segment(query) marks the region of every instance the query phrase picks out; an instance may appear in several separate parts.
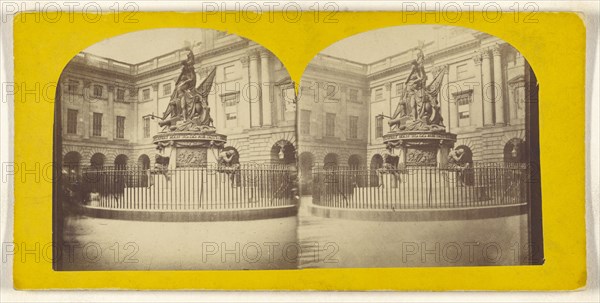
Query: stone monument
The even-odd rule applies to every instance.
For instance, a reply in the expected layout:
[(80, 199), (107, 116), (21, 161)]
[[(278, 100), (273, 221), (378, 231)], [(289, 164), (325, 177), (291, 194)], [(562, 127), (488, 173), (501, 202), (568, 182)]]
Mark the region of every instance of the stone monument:
[(419, 166), (424, 167), (446, 167), (448, 156), (456, 141), (456, 134), (447, 132), (442, 119), (438, 97), (443, 78), (447, 70), (447, 66), (437, 67), (432, 72), (433, 80), (427, 85), (427, 77), (424, 66), (425, 57), (420, 47), (417, 51), (417, 58), (411, 62), (412, 69), (405, 83), (406, 88), (388, 123), (392, 130), (382, 137), (387, 150), (398, 157), (397, 167)]
[(153, 142), (157, 147), (157, 151), (155, 169), (164, 171), (176, 168), (197, 167), (205, 167), (209, 164), (217, 164), (219, 152), (227, 140), (227, 136), (217, 133), (210, 115), (210, 109), (208, 105), (208, 96), (215, 78), (216, 68), (212, 70), (202, 83), (196, 88), (196, 74), (194, 68), (194, 56), (190, 48), (187, 59), (182, 62), (183, 67), (169, 102), (168, 106), (161, 119), (158, 126), (163, 127), (162, 131), (153, 137)]

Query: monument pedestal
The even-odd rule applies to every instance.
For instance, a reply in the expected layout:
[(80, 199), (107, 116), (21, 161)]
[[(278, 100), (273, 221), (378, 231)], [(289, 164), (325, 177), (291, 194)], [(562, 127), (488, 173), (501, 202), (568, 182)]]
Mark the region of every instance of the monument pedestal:
[(159, 155), (164, 158), (168, 158), (168, 169), (195, 167), (204, 167), (217, 163), (219, 151), (226, 144), (227, 136), (215, 133), (203, 133), (182, 131), (174, 132), (160, 133), (154, 136), (153, 141), (159, 151)]
[(399, 156), (398, 167), (418, 166), (421, 167), (435, 167), (442, 168), (447, 165), (448, 156), (456, 141), (456, 134), (437, 131), (399, 131), (397, 132), (391, 132), (383, 136), (383, 140), (387, 147), (394, 154)]

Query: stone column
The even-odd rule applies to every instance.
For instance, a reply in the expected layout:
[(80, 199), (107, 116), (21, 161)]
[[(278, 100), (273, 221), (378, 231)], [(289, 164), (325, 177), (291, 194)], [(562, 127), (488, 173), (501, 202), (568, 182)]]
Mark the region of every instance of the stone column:
[(483, 98), (482, 71), (482, 56), (481, 52), (477, 52), (473, 57), (475, 65), (475, 72), (476, 76), (475, 78), (478, 83), (474, 83), (473, 88), (473, 102), (471, 107), (472, 111), (471, 120), (471, 125), (475, 126), (480, 127), (484, 125), (483, 107)]
[[(89, 139), (91, 135), (91, 131), (92, 127), (91, 127), (93, 116), (90, 110), (91, 104), (89, 97), (89, 91), (91, 82), (87, 80), (83, 80), (82, 97), (82, 112), (81, 116), (82, 124), (82, 134), (84, 139)], [(79, 125), (79, 120), (78, 123)]]
[[(139, 105), (137, 100), (133, 100), (133, 110), (134, 116), (133, 114), (134, 121), (132, 121), (133, 123), (133, 129), (134, 127), (133, 133), (132, 133), (126, 129), (125, 132), (131, 134), (128, 139), (132, 142), (133, 142), (137, 143), (141, 141), (140, 138), (140, 120), (142, 116), (139, 112)], [(128, 99), (127, 94), (124, 97), (126, 101)], [(157, 113), (158, 116), (161, 113)], [(130, 89), (132, 88), (127, 88)], [(128, 119), (130, 118), (125, 118)]]
[(260, 84), (258, 70), (258, 60), (259, 54), (255, 51), (250, 51), (248, 55), (249, 57), (249, 62), (250, 76), (248, 90), (248, 101), (250, 104), (250, 113), (251, 127), (259, 127), (261, 124), (260, 99)]
[(108, 112), (107, 110), (108, 115), (109, 116), (104, 119), (109, 125), (105, 128), (108, 130), (107, 136), (108, 140), (113, 140), (116, 136), (116, 118), (114, 114), (114, 86), (110, 85), (107, 86), (108, 92), (107, 90), (108, 100)]
[(491, 60), (489, 50), (482, 50), (482, 80), (483, 78), (482, 87), (482, 97), (484, 116), (484, 126), (490, 126), (494, 124), (493, 118), (494, 114), (494, 109), (492, 96), (486, 93), (492, 90), (493, 86), (492, 79)]
[[(449, 113), (448, 116), (449, 122), (447, 122), (449, 126), (448, 132), (449, 131), (451, 131), (455, 129), (459, 126), (458, 123), (458, 110), (457, 106), (456, 99), (453, 95), (451, 97), (449, 93), (447, 97), (448, 99), (448, 109)], [(450, 84), (449, 86), (450, 80), (448, 75), (448, 93), (450, 90)]]
[(502, 67), (501, 56), (501, 48), (499, 44), (496, 44), (492, 49), (493, 56), (494, 72), (494, 91), (495, 113), (496, 117), (495, 122), (501, 125), (505, 124), (504, 109), (504, 97), (503, 92), (504, 88)]
[(272, 88), (270, 80), (270, 75), (269, 52), (265, 50), (260, 50), (261, 66), (261, 88), (262, 110), (262, 126), (268, 126), (272, 125), (272, 95), (271, 97)]
[[(238, 107), (240, 113), (245, 113), (238, 116), (240, 122), (239, 126), (243, 127), (245, 129), (251, 128), (251, 119), (250, 115), (251, 111), (251, 104), (249, 98), (242, 93), (240, 96), (240, 103)], [(249, 56), (245, 55), (239, 58), (242, 65), (242, 80), (240, 86), (241, 92), (249, 91), (245, 89), (250, 87), (249, 68)]]

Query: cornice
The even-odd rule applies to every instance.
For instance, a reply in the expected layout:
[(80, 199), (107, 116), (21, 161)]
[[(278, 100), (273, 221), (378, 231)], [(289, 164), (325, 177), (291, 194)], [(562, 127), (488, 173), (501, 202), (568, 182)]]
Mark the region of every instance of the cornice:
[[(430, 63), (435, 60), (442, 57), (457, 53), (464, 50), (475, 47), (477, 47), (481, 44), (479, 40), (473, 40), (466, 43), (459, 44), (440, 50), (434, 52), (426, 55), (425, 64)], [(379, 79), (388, 76), (393, 75), (402, 71), (410, 70), (411, 60), (403, 63), (380, 71), (379, 71), (366, 76), (370, 81)]]

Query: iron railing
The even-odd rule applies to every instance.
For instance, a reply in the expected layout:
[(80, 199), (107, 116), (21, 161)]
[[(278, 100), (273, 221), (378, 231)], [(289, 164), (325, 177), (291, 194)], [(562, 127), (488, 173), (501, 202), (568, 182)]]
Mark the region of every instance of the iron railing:
[(217, 166), (190, 168), (179, 168), (167, 170), (145, 169), (137, 167), (126, 167), (107, 169), (86, 168), (75, 180), (69, 179), (69, 187), (78, 201), (87, 205), (103, 208), (141, 210), (185, 210), (265, 208), (291, 205), (295, 204), (294, 193), (296, 185), (296, 176), (294, 168), (288, 166), (250, 165), (237, 168), (221, 168)]
[(314, 169), (313, 174), (313, 186), (312, 191), (313, 203), (320, 206), (355, 209), (429, 209), (478, 207), (521, 204), (526, 202), (527, 192), (529, 181), (527, 170), (523, 168), (493, 167), (459, 169), (461, 168), (447, 168), (409, 167), (402, 169), (352, 169), (336, 167), (328, 169)]

